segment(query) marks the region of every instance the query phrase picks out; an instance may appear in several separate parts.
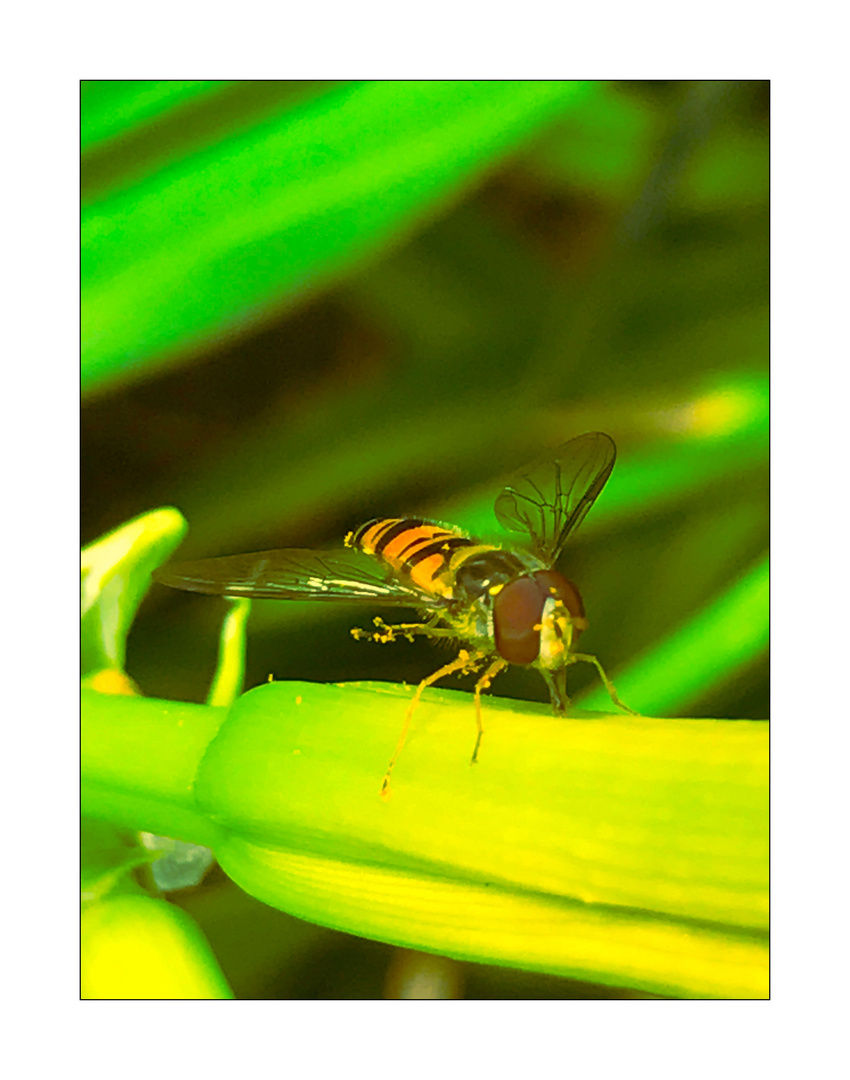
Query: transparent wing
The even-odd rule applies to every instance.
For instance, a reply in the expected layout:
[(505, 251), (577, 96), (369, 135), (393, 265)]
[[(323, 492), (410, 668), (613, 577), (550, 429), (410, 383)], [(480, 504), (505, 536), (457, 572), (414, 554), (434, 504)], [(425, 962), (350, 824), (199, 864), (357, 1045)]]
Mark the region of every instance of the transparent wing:
[(531, 538), (535, 554), (550, 565), (556, 561), (568, 537), (580, 524), (608, 480), (616, 459), (616, 448), (612, 439), (604, 433), (595, 432), (582, 435), (566, 443), (545, 458), (533, 462), (518, 471), (498, 496), (494, 509), (500, 524), (510, 531), (524, 533)]
[(391, 577), (377, 561), (354, 549), (339, 549), (331, 551), (315, 551), (307, 549), (280, 549), (166, 565), (152, 575), (159, 583), (183, 590), (215, 595), (264, 599), (297, 599), (424, 607), (439, 606), (439, 601)]

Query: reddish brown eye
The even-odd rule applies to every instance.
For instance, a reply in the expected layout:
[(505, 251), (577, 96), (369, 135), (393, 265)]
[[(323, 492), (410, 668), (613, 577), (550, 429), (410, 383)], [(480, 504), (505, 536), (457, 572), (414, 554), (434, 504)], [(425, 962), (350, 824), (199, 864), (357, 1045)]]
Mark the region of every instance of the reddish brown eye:
[(503, 659), (516, 664), (531, 664), (539, 655), (540, 637), (539, 627), (545, 598), (531, 575), (521, 577), (507, 584), (496, 596), (494, 602), (494, 629), (496, 648)]
[(531, 664), (538, 658), (540, 650), (540, 626), (545, 601), (553, 595), (560, 599), (574, 618), (584, 618), (583, 603), (576, 587), (561, 574), (551, 569), (522, 576), (509, 583), (496, 596), (494, 602), (494, 632), (497, 651), (503, 659), (515, 664)]

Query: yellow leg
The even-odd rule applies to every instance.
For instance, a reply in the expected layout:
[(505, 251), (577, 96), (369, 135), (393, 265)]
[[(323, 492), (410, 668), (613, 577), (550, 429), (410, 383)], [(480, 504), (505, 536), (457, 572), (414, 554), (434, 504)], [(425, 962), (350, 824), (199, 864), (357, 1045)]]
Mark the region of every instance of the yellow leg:
[(632, 715), (641, 715), (623, 703), (619, 698), (613, 684), (605, 672), (601, 664), (596, 657), (589, 654), (582, 654), (574, 653), (571, 657), (572, 662), (587, 662), (593, 664), (596, 668), (605, 687), (615, 705)]
[(388, 625), (379, 617), (375, 617), (373, 623), (377, 627), (377, 631), (368, 631), (358, 628), (352, 628), (351, 633), (355, 640), (370, 640), (380, 643), (387, 643), (395, 641), (399, 636), (413, 642), (414, 635), (419, 634), (428, 637), (456, 637), (456, 633), (449, 628), (440, 628), (428, 623), (418, 624), (404, 624)]
[(406, 739), (412, 716), (424, 690), (442, 677), (455, 672), (468, 673), (476, 669), (485, 657), (479, 653), (471, 654), (463, 649), (455, 660), (445, 665), (429, 676), (421, 681), (407, 709), (400, 738), (383, 778), (380, 793), (383, 798), (387, 798), (390, 794), (389, 790), (390, 774), (400, 754)]
[(483, 728), (481, 712), (481, 692), (489, 687), (493, 678), (497, 674), (509, 666), (506, 660), (497, 658), (487, 669), (475, 685), (474, 694), (477, 729), (477, 737), (470, 763), (475, 765), (483, 734)]

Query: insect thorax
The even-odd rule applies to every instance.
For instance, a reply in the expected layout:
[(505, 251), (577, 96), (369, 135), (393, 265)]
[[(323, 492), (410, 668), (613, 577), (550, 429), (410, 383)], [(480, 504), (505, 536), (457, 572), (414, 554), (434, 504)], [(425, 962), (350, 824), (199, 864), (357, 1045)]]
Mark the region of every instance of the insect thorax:
[(540, 567), (540, 563), (530, 554), (513, 552), (486, 545), (476, 546), (458, 551), (451, 560), (452, 587), (453, 598), (447, 605), (446, 619), (458, 632), (459, 636), (481, 648), (492, 647), (494, 643), (493, 618), (493, 605), (495, 597), (504, 586), (518, 576)]

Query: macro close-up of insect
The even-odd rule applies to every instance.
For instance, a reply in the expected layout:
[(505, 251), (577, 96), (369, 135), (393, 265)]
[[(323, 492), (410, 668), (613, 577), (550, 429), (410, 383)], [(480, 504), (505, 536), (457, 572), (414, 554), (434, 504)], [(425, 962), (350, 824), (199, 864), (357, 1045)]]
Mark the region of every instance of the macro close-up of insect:
[(557, 568), (565, 543), (589, 511), (611, 474), (616, 456), (615, 444), (607, 434), (598, 432), (583, 434), (516, 472), (495, 500), (495, 515), (504, 529), (524, 536), (524, 548), (481, 542), (454, 527), (418, 518), (382, 518), (370, 520), (346, 536), (343, 548), (325, 551), (282, 549), (172, 564), (156, 572), (154, 578), (166, 586), (205, 594), (260, 599), (316, 600), (416, 608), (422, 613), (422, 622), (389, 625), (377, 616), (374, 630), (352, 629), (354, 637), (383, 643), (419, 635), (435, 639), (453, 639), (462, 645), (457, 657), (420, 681), (407, 710), (399, 742), (384, 775), (381, 792), (387, 794), (391, 771), (402, 749), (414, 710), (425, 688), (449, 674), (480, 673), (474, 689), (477, 735), (471, 761), (477, 761), (482, 736), (481, 695), (498, 673), (512, 664), (535, 667), (546, 681), (554, 710), (562, 714), (567, 709), (566, 669), (579, 661), (594, 665), (613, 702), (628, 713), (597, 657), (576, 651), (577, 640), (588, 625), (580, 590)]
[[(366, 1064), (387, 1053), (386, 1031), (365, 1032), (351, 1000), (749, 999), (769, 997), (771, 80), (337, 79), (318, 79), (82, 79), (73, 116), (79, 116), (79, 470), (46, 495), (80, 494), (80, 710), (73, 748), (79, 760), (80, 990), (86, 1000), (327, 1000), (354, 1024)], [(680, 1072), (694, 1038), (673, 1049), (663, 1030), (643, 1055)], [(549, 1029), (509, 1031), (519, 1069)], [(458, 1039), (429, 1033), (426, 1049), (454, 1053)], [(466, 1042), (480, 1072), (490, 1048), (481, 1038)], [(581, 1030), (590, 1062), (598, 1064), (598, 1033)], [(420, 1046), (399, 1033), (401, 1068)], [(341, 1039), (338, 1072), (350, 1067), (350, 1039)], [(633, 1065), (632, 1040), (622, 1039), (622, 1068)], [(37, 619), (49, 655), (52, 622)], [(64, 417), (67, 397), (46, 395)]]

